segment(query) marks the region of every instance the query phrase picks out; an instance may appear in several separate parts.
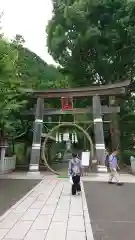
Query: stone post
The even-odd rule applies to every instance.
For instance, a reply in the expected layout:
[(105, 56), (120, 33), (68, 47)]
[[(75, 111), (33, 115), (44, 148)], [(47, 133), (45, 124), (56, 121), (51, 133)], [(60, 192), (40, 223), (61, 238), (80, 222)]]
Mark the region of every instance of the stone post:
[(40, 97), (38, 97), (37, 101), (36, 110), (35, 119), (34, 128), (33, 139), (31, 155), (30, 163), (29, 167), (29, 171), (34, 172), (38, 172), (39, 170), (40, 151), (41, 147), (41, 142), (42, 128), (43, 124), (44, 108), (44, 99)]
[(104, 136), (103, 125), (102, 114), (101, 105), (100, 96), (96, 95), (94, 96), (93, 97), (93, 117), (94, 125), (95, 143), (96, 155), (98, 163), (97, 168), (98, 171), (101, 172), (107, 172), (107, 167), (105, 165), (105, 149)]

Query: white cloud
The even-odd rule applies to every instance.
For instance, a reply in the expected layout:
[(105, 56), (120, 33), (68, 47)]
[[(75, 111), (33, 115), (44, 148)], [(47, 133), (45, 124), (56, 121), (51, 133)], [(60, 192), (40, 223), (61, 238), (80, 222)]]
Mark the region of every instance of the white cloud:
[(17, 34), (19, 34), (23, 36), (26, 42), (26, 47), (33, 51), (41, 57), (47, 62), (53, 64), (54, 62), (51, 56), (48, 54), (46, 44), (46, 36), (45, 29), (48, 23), (49, 19), (51, 19), (52, 15), (52, 5), (51, 0), (0, 0), (0, 11), (4, 10), (4, 14), (2, 24), (3, 30), (6, 37), (11, 38), (15, 36)]

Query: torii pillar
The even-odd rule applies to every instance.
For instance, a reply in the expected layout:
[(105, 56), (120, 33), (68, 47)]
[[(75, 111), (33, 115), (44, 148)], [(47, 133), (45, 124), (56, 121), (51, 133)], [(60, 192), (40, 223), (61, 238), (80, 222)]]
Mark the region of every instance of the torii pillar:
[(95, 95), (94, 97), (93, 95), (93, 116), (94, 126), (95, 144), (96, 153), (97, 163), (97, 171), (100, 172), (107, 172), (107, 167), (105, 165), (105, 146), (104, 137), (103, 124), (102, 115), (101, 102), (100, 97), (99, 95)]
[(44, 109), (44, 98), (40, 97), (38, 97), (37, 100), (36, 110), (34, 126), (33, 140), (32, 147), (30, 163), (29, 167), (29, 171), (32, 172), (39, 172), (39, 163), (40, 159), (41, 145), (41, 139), (43, 123)]

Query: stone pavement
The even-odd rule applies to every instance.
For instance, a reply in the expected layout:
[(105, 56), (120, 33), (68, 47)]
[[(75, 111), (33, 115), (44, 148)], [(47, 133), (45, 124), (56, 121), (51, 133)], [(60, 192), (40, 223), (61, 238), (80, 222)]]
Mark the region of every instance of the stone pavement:
[(17, 202), (25, 195), (31, 190), (39, 183), (40, 183), (41, 179), (17, 179), (13, 178), (15, 179), (0, 179), (0, 216), (2, 215), (11, 207)]
[(77, 240), (93, 240), (93, 236), (85, 197), (83, 188), (81, 196), (70, 196), (71, 188), (70, 184), (68, 180), (55, 180), (57, 179), (48, 180), (48, 178), (44, 178), (37, 186), (5, 213), (0, 219), (0, 240), (17, 240), (21, 239), (28, 240), (53, 240), (57, 239), (62, 240), (73, 240), (77, 238)]
[[(92, 230), (91, 224), (93, 224), (89, 217), (87, 205), (82, 182), (82, 196), (71, 196), (71, 187), (69, 182), (67, 179), (63, 180), (61, 179), (57, 180), (55, 175), (46, 176), (45, 174), (40, 177), (44, 179), (26, 195), (18, 202), (7, 211), (4, 215), (0, 217), (0, 240), (18, 240), (22, 239), (27, 240), (56, 240), (54, 239), (63, 240), (75, 240), (77, 237), (77, 240), (94, 240)], [(108, 182), (108, 174), (90, 174), (90, 176), (81, 178), (86, 182), (88, 181), (95, 182)], [(14, 179), (32, 179), (32, 175), (22, 174), (13, 174), (15, 173), (4, 176), (3, 178)], [(126, 174), (121, 174), (121, 181), (131, 183), (135, 183), (135, 176), (130, 175)], [(90, 199), (87, 204), (89, 205), (90, 200), (92, 205), (91, 209), (95, 209), (98, 204), (98, 213), (99, 215), (101, 210), (100, 205), (97, 201)], [(88, 194), (87, 199), (92, 195)], [(126, 193), (123, 187), (122, 191)], [(100, 194), (97, 193), (97, 199)], [(131, 187), (134, 189), (135, 184)], [(96, 194), (95, 193), (94, 189), (92, 194)], [(122, 240), (127, 240), (128, 236), (126, 239), (123, 238)], [(116, 191), (120, 188), (116, 187)], [(37, 178), (34, 175), (33, 179)], [(108, 239), (106, 238), (98, 238), (101, 239)], [(89, 184), (88, 189), (91, 188)], [(133, 202), (132, 204), (133, 208), (134, 206)], [(128, 198), (126, 196), (125, 200)]]
[(135, 238), (135, 184), (130, 182), (131, 183), (126, 183), (121, 187), (115, 185), (117, 184), (110, 185), (105, 182), (100, 182), (88, 181), (84, 183), (84, 189), (86, 193), (88, 206), (93, 234), (94, 236), (94, 240), (134, 240)]

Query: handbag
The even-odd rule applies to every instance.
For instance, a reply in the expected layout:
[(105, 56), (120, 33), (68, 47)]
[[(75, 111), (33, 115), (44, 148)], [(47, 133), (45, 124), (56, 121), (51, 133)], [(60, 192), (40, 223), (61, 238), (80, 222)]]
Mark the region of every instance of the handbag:
[(73, 182), (71, 174), (69, 177), (69, 181), (73, 186)]

